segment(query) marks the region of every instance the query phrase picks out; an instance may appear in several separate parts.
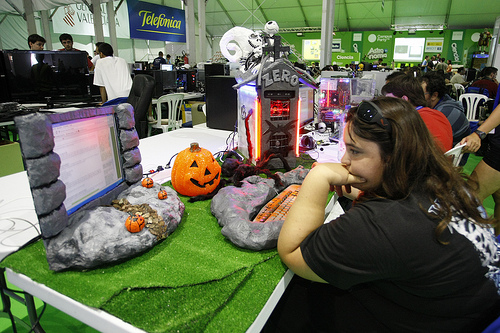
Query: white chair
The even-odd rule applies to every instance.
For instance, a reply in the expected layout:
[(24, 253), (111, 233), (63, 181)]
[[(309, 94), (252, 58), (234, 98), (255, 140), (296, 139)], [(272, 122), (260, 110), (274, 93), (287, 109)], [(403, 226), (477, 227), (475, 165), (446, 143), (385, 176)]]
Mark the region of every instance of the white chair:
[(451, 157), (452, 164), (456, 167), (458, 167), (463, 154), (462, 149), (467, 145), (458, 143), (453, 148), (443, 154), (446, 156), (447, 156)]
[(480, 94), (472, 93), (465, 93), (461, 95), (460, 94), (459, 101), (463, 103), (463, 100), (467, 101), (466, 102), (465, 111), (466, 109), (466, 116), (469, 121), (477, 121), (479, 120), (479, 116), (477, 111), (479, 103), (483, 100), (483, 103), (487, 101), (488, 97), (484, 95)]
[[(170, 130), (175, 130), (180, 128), (182, 120), (177, 120), (180, 118), (181, 108), (182, 102), (183, 104), (184, 94), (180, 93), (174, 93), (161, 96), (155, 103), (156, 114), (156, 118), (155, 122), (149, 123), (148, 136), (150, 136), (152, 128), (161, 129), (163, 133), (167, 132)], [(168, 119), (162, 119), (162, 104), (166, 104), (168, 111)]]
[(460, 96), (465, 93), (465, 89), (463, 85), (455, 82), (454, 87), (456, 99), (458, 101)]

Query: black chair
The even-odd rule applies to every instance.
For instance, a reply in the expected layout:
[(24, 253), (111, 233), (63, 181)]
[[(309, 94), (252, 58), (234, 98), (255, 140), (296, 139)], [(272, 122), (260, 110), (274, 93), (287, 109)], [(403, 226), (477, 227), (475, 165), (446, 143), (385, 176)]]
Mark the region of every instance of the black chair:
[(154, 78), (150, 75), (138, 74), (134, 76), (132, 87), (127, 102), (133, 106), (134, 110), (135, 126), (140, 139), (147, 137), (148, 125), (148, 112), (152, 106), (152, 99), (155, 82)]

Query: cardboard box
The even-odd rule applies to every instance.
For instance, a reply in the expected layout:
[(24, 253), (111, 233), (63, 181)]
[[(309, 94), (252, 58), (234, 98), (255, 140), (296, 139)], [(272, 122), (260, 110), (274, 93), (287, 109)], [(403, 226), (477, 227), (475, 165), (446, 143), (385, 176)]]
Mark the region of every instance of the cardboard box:
[(25, 170), (19, 143), (5, 140), (1, 140), (0, 143), (0, 177), (20, 172)]

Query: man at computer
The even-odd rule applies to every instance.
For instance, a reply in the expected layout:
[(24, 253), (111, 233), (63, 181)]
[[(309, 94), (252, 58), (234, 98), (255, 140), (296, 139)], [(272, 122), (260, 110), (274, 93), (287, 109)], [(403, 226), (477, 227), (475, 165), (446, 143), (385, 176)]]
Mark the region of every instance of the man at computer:
[(102, 43), (98, 48), (100, 59), (96, 63), (94, 74), (94, 85), (99, 86), (103, 105), (113, 105), (126, 102), (132, 86), (132, 82), (130, 68), (127, 63), (123, 58), (115, 57), (113, 54), (113, 49), (111, 45), (107, 43)]
[(44, 50), (44, 45), (46, 42), (45, 38), (37, 34), (31, 34), (28, 38), (28, 44), (31, 51), (39, 51)]

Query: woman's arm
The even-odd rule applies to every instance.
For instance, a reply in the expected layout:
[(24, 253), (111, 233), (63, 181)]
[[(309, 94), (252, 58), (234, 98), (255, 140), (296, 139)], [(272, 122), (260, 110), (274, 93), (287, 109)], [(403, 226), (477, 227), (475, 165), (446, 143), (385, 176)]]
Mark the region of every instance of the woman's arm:
[(278, 241), (278, 251), (283, 262), (293, 271), (300, 276), (313, 281), (326, 282), (311, 270), (304, 260), (301, 252), (300, 245), (305, 238), (312, 232), (324, 223), (325, 208), (328, 196), (330, 190), (330, 186), (361, 183), (363, 180), (350, 174), (341, 164), (331, 163), (317, 164), (308, 174), (302, 185), (298, 195), (293, 205), (288, 213), (280, 233)]
[[(500, 103), (493, 111), (490, 115), (477, 129), (482, 132), (489, 133), (493, 129), (500, 125)], [(461, 140), (461, 144), (465, 143), (467, 144), (466, 148), (466, 152), (475, 152), (479, 149), (481, 145), (481, 140), (477, 133), (473, 133), (466, 137)]]

